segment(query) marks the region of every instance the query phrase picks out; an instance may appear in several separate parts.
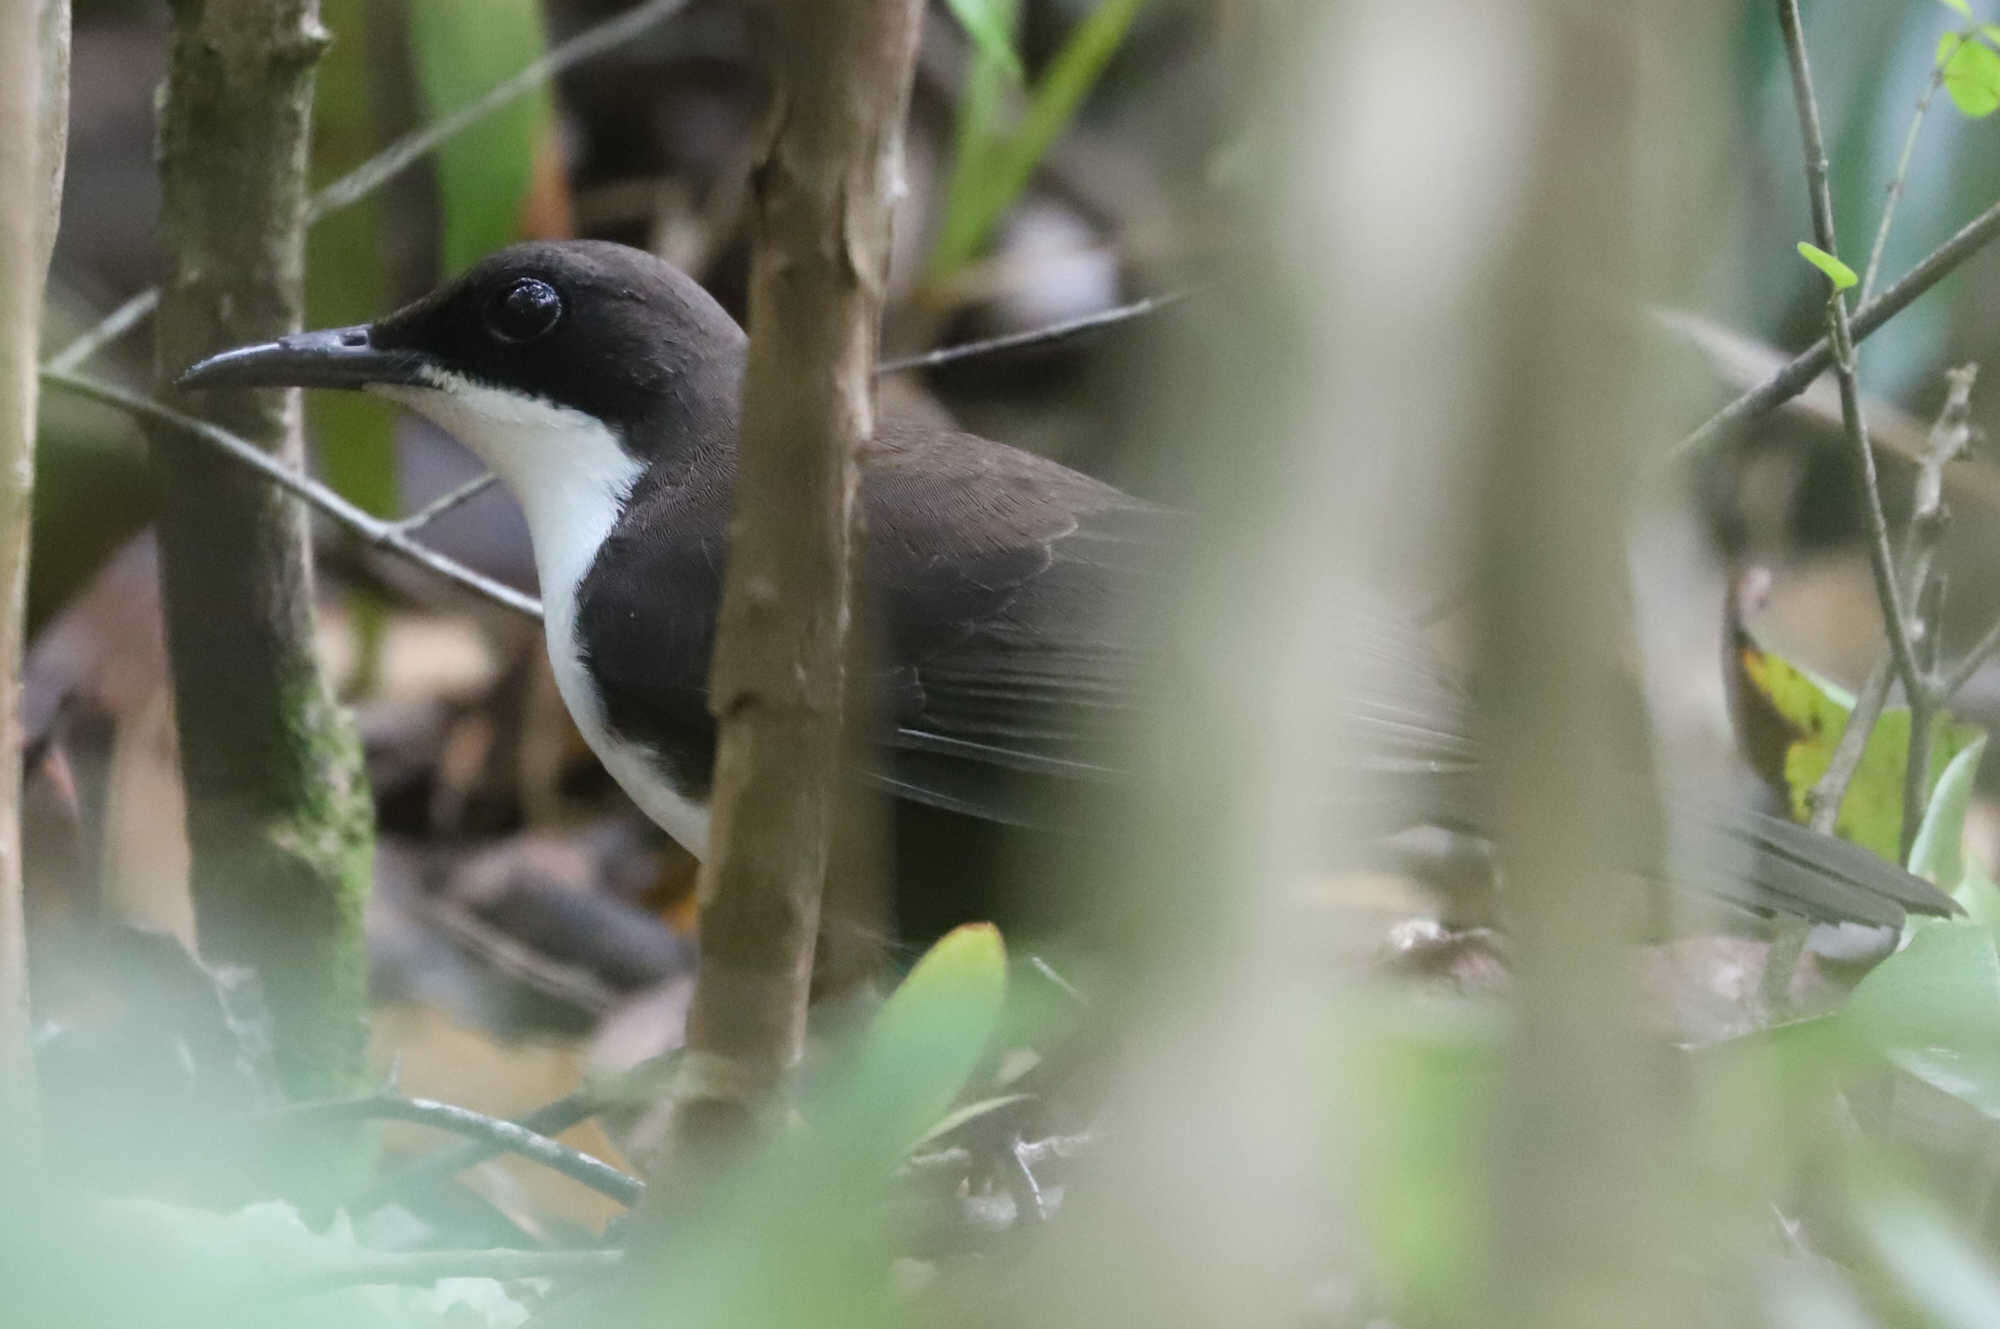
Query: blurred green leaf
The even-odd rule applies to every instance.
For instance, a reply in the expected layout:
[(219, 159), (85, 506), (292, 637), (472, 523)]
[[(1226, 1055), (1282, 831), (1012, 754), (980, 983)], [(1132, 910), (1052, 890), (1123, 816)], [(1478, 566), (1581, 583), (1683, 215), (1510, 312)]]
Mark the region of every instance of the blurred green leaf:
[(649, 1297), (677, 1323), (757, 1329), (782, 1323), (875, 1329), (895, 1321), (885, 1269), (895, 1248), (895, 1228), (880, 1217), (895, 1165), (951, 1105), (976, 1067), (1001, 1015), (1006, 989), (1006, 954), (998, 932), (986, 924), (958, 928), (933, 946), (882, 1008), (849, 1056), (808, 1094), (799, 1111), (806, 1124), (778, 1140), (705, 1202), (700, 1223), (675, 1232), (650, 1263)]
[(1328, 1069), (1329, 1079), (1367, 1087), (1353, 1114), (1341, 1113), (1342, 1134), (1328, 1143), (1328, 1157), (1351, 1159), (1358, 1205), (1376, 1273), (1391, 1301), (1418, 1323), (1451, 1323), (1475, 1302), (1489, 1274), (1490, 1220), (1478, 1202), (1468, 1202), (1468, 1182), (1484, 1175), (1506, 1072), (1506, 1028), (1497, 1011), (1477, 1003), (1398, 990), (1372, 1000), (1358, 996), (1342, 1003), (1338, 1071)]
[[(335, 40), (317, 68), (311, 172), (315, 188), (339, 177), (369, 158), (382, 145), (371, 111), (370, 69), (366, 28), (368, 0), (325, 0), (321, 16)], [(315, 327), (343, 326), (371, 320), (383, 313), (390, 299), (383, 260), (381, 199), (376, 195), (329, 216), (309, 231), (307, 245), (307, 323)], [(314, 437), (321, 443), (320, 471), (337, 491), (378, 516), (394, 515), (398, 495), (392, 436), (393, 408), (387, 403), (361, 393), (308, 393), (305, 404)]]
[(1954, 756), (1936, 781), (1912, 847), (1909, 868), (1948, 893), (1956, 891), (1967, 869), (1963, 848), (1964, 825), (1974, 791), (1978, 769), (1987, 742), (1983, 733)]
[(1940, 0), (1938, 2), (1952, 9), (1968, 19), (1972, 17), (1967, 0)]
[(1024, 78), (1024, 72), (1013, 44), (1016, 6), (1014, 0), (948, 0), (948, 6), (973, 42), (978, 53), (1017, 82)]
[(1989, 1329), (2000, 1324), (2000, 1277), (1987, 1253), (1928, 1201), (1899, 1186), (1860, 1204), (1859, 1224), (1881, 1261), (1895, 1276), (1903, 1294), (1926, 1313), (1928, 1323), (1960, 1329)]
[(1969, 118), (1984, 118), (2000, 108), (2000, 53), (1982, 42), (1967, 41), (1955, 33), (1940, 38), (1937, 60), (1944, 70), (1944, 84), (1957, 108)]
[(1020, 122), (1009, 132), (968, 133), (968, 123), (990, 122), (995, 109), (970, 83), (961, 115), (958, 150), (944, 219), (929, 262), (928, 275), (933, 282), (944, 279), (977, 256), (994, 227), (1026, 187), (1036, 167), (1066, 127), (1124, 39), (1144, 0), (1101, 0), (1091, 14), (1077, 26), (1034, 87)]
[(1968, 921), (1927, 921), (1915, 926), (1907, 945), (1872, 970), (1855, 989), (1842, 1015), (1863, 1039), (1897, 1067), (1989, 1116), (2000, 1120), (2000, 959), (1990, 927)]
[[(373, 117), (372, 62), (368, 47), (369, 0), (323, 0), (322, 19), (335, 40), (317, 68), (314, 93), (311, 179), (317, 189), (366, 161), (383, 143)], [(391, 302), (382, 241), (384, 202), (378, 194), (326, 217), (307, 232), (307, 326), (332, 327), (368, 322), (382, 314)], [(318, 445), (317, 470), (331, 487), (370, 513), (387, 518), (399, 509), (399, 483), (393, 433), (394, 406), (364, 393), (321, 392), (305, 394), (305, 409), (311, 435)], [(352, 597), (358, 670), (345, 684), (361, 694), (371, 691), (379, 663), (385, 608), (377, 596), (362, 590)]]
[(1858, 284), (1859, 278), (1851, 268), (1836, 257), (1807, 242), (1802, 241), (1796, 246), (1800, 255), (1827, 276), (1835, 291), (1844, 291)]
[[(1791, 664), (1768, 652), (1746, 651), (1742, 658), (1746, 680), (1770, 701), (1794, 736), (1785, 754), (1784, 773), (1793, 815), (1802, 822), (1807, 816), (1806, 795), (1828, 767), (1850, 712), (1852, 704)], [(1906, 708), (1885, 708), (1871, 736), (1835, 822), (1836, 833), (1893, 861), (1900, 857), (1903, 771), (1907, 760), (1910, 714)], [(1934, 718), (1930, 756), (1932, 785), (1960, 753), (1983, 736), (1981, 730), (1941, 714)]]
[[(511, 1297), (503, 1284), (487, 1278), (450, 1278), (430, 1286), (352, 1285), (305, 1295), (272, 1295), (273, 1289), (338, 1271), (369, 1254), (339, 1225), (326, 1236), (313, 1231), (291, 1205), (264, 1201), (227, 1214), (144, 1199), (123, 1199), (98, 1205), (90, 1228), (104, 1250), (118, 1250), (126, 1286), (111, 1295), (130, 1299), (115, 1321), (93, 1319), (86, 1322), (142, 1326), (230, 1325), (232, 1329), (349, 1329), (360, 1324), (376, 1329), (517, 1329), (528, 1322), (529, 1308)], [(90, 1304), (101, 1305), (104, 1297), (92, 1294)]]
[[(438, 179), (443, 218), (442, 256), (445, 273), (454, 273), (519, 237), (523, 207), (532, 181), (535, 156), (552, 134), (552, 101), (546, 88), (506, 106), (443, 146), (438, 155)], [(470, 102), (541, 55), (545, 46), (538, 0), (414, 0), (409, 9), (410, 35), (419, 83), (432, 116), (443, 116)]]

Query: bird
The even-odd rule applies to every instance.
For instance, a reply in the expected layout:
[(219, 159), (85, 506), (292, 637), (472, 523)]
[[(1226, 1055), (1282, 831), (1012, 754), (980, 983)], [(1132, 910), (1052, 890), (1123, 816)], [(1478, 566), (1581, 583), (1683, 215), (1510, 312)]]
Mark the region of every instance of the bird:
[[(706, 855), (716, 723), (708, 708), (708, 672), (722, 594), (747, 335), (697, 281), (647, 252), (603, 241), (528, 242), (499, 250), (415, 302), (368, 325), (298, 333), (208, 356), (178, 377), (181, 389), (306, 387), (363, 390), (425, 415), (492, 467), (520, 504), (530, 528), (555, 683), (579, 731), (613, 777), (652, 820), (698, 858)], [(1191, 537), (1190, 514), (1139, 498), (1042, 456), (952, 429), (936, 415), (885, 408), (857, 462), (864, 527), (860, 602), (874, 662), (866, 778), (891, 798), (895, 923), (900, 936), (921, 937), (1004, 908), (1001, 866), (1018, 842), (1070, 844), (1059, 814), (1127, 776), (1106, 745), (1139, 706), (1158, 578)], [(1443, 665), (1413, 619), (1360, 596), (1346, 623), (1360, 668), (1342, 702), (1364, 788), (1393, 788), (1409, 822), (1479, 827), (1479, 748), (1464, 687)], [(1695, 861), (1676, 872), (1749, 915), (1899, 926), (1907, 913), (1950, 914), (1957, 906), (1929, 883), (1859, 847), (1750, 808), (1700, 805)]]

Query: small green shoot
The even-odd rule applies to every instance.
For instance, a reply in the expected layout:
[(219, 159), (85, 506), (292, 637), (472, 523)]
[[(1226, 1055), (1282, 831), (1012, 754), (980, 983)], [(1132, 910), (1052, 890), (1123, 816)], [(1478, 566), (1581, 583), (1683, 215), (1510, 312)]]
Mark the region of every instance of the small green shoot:
[(1800, 241), (1797, 246), (1799, 254), (1826, 276), (1837, 293), (1858, 285), (1859, 277), (1849, 266), (1833, 255), (1808, 242)]

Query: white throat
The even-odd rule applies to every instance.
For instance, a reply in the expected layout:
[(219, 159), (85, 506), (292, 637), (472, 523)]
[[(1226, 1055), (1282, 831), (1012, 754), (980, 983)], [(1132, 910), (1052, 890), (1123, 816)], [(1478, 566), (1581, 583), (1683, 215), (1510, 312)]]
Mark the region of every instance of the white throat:
[(594, 416), (547, 401), (478, 384), (457, 375), (434, 370), (427, 372), (432, 386), (375, 385), (368, 389), (420, 413), (457, 438), (500, 476), (521, 506), (529, 527), (544, 605), (547, 644), (559, 692), (583, 736), (619, 783), (648, 815), (694, 855), (706, 854), (707, 811), (683, 798), (666, 783), (649, 754), (611, 733), (588, 675), (575, 629), (579, 586), (618, 518), (644, 466), (627, 453), (611, 430)]

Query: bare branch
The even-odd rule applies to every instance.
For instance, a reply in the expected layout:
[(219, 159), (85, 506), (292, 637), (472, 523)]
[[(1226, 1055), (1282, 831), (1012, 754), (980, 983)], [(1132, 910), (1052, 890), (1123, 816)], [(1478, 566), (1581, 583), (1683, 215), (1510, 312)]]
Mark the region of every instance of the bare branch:
[(1931, 728), (1941, 702), (1934, 676), (1941, 644), (1945, 582), (1933, 567), (1949, 523), (1949, 511), (1944, 500), (1944, 471), (1949, 464), (1966, 453), (1976, 431), (1970, 420), (1969, 398), (1977, 376), (1977, 366), (1970, 364), (1947, 372), (1948, 396), (1930, 433), (1927, 450), (1916, 479), (1914, 504), (1905, 545), (1910, 595), (1915, 602), (1919, 635), (1917, 642), (1924, 685), (1910, 700), (1911, 728), (1905, 770), (1900, 857), (1907, 864), (1924, 811), (1929, 782)]
[[(1909, 637), (1909, 626), (1896, 578), (1874, 461), (1858, 389), (1856, 360), (1844, 293), (1834, 290), (1828, 300), (1829, 333), (1834, 345), (1833, 365), (1840, 392), (1843, 423), (1860, 477), (1871, 570), (1898, 676), (1912, 700), (1918, 697), (1923, 687)], [(1778, 0), (1778, 11), (1790, 68), (1797, 112), (1800, 121), (1815, 243), (1829, 255), (1838, 255), (1823, 135), (1796, 0)]]
[[(1857, 345), (1962, 265), (2000, 233), (2000, 202), (1996, 202), (1940, 245), (1886, 291), (1856, 309), (1849, 323), (1849, 339)], [(1834, 362), (1831, 336), (1819, 339), (1758, 386), (1746, 391), (1673, 446), (1665, 460), (1670, 462), (1703, 452), (1800, 393)]]
[[(308, 226), (362, 200), (450, 140), (520, 98), (531, 93), (578, 64), (613, 49), (682, 9), (688, 0), (646, 0), (630, 9), (587, 29), (549, 51), (466, 106), (408, 134), (315, 194), (308, 202), (306, 218)], [(155, 286), (136, 294), (48, 359), (44, 367), (63, 372), (73, 370), (150, 315), (158, 307), (160, 290)]]
[[(508, 1150), (506, 1144), (489, 1136), (476, 1139), (416, 1160), (381, 1178), (340, 1207), (357, 1218), (409, 1195), (419, 1193)], [(588, 1090), (579, 1090), (516, 1119), (515, 1124), (537, 1135), (552, 1138), (597, 1114), (604, 1104)]]
[(946, 347), (881, 362), (874, 371), (878, 376), (909, 371), (920, 371), (996, 353), (1058, 342), (1087, 332), (1150, 315), (1178, 305), (1195, 293), (1193, 289), (1181, 289), (1031, 330)]
[(434, 1100), (381, 1094), (354, 1098), (305, 1103), (279, 1109), (262, 1120), (278, 1126), (335, 1124), (377, 1119), (402, 1121), (427, 1126), (475, 1139), (494, 1149), (523, 1156), (627, 1205), (636, 1204), (645, 1192), (644, 1183), (600, 1160), (521, 1125)]
[(1937, 691), (1939, 704), (1944, 705), (1957, 695), (1979, 670), (2000, 648), (2000, 622), (1996, 622), (1975, 644), (1960, 661), (1940, 682)]
[[(1875, 285), (1886, 246), (1906, 183), (1921, 128), (1933, 99), (1943, 83), (1947, 61), (1957, 48), (1953, 46), (1941, 54), (1935, 62), (1930, 79), (1918, 101), (1901, 150), (1897, 166), (1887, 192), (1883, 210), (1872, 245), (1866, 269), (1857, 293), (1857, 302), (1865, 305)], [(1966, 39), (1964, 34), (1958, 34), (1960, 44)]]
[(483, 493), (498, 481), (498, 474), (488, 471), (456, 487), (435, 499), (414, 513), (395, 522), (394, 528), (406, 534), (423, 528), (448, 512)]
[[(1855, 352), (1845, 293), (1837, 288), (1830, 292), (1827, 305), (1828, 336), (1838, 388), (1844, 432), (1858, 470), (1871, 571), (1890, 648), (1890, 659), (1914, 709), (1923, 699), (1924, 680), (1918, 669), (1896, 576), (1876, 470), (1858, 387)], [(1776, 0), (1801, 131), (1815, 244), (1828, 255), (1838, 255), (1824, 141), (1797, 0)], [(1766, 957), (1760, 989), (1768, 1010), (1782, 1011), (1789, 1002), (1791, 982), (1809, 930), (1802, 921), (1782, 925)], [(1842, 747), (1852, 742), (1856, 764), (1881, 709), (1878, 698), (1872, 716), (1858, 708), (1842, 738)], [(1814, 821), (1835, 819), (1841, 796), (1829, 787), (1813, 810)]]
[(1885, 652), (1871, 671), (1861, 690), (1826, 770), (1807, 794), (1809, 827), (1824, 834), (1833, 835), (1839, 809), (1857, 771), (1868, 740), (1884, 708), (1893, 678), (1889, 657)]
[(385, 521), (362, 510), (326, 486), (267, 455), (234, 433), (117, 386), (79, 375), (43, 369), (42, 382), (50, 388), (73, 393), (185, 433), (315, 508), (368, 544), (400, 556), (489, 601), (530, 618), (541, 618), (541, 601), (498, 582), (413, 539), (399, 522)]

